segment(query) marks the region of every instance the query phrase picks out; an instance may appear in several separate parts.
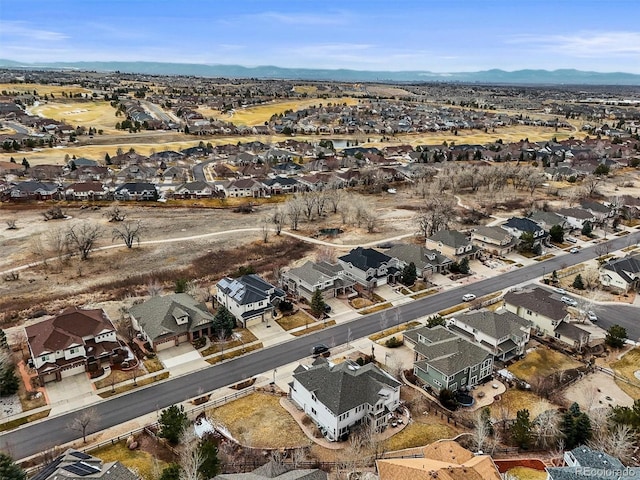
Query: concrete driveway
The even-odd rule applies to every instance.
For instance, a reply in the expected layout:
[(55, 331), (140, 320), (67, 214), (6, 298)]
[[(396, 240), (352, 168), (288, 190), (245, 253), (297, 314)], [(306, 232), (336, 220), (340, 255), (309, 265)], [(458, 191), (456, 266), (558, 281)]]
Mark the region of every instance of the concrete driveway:
[(101, 399), (95, 392), (93, 384), (85, 372), (63, 379), (59, 382), (53, 382), (47, 383), (45, 389), (48, 400), (52, 408), (51, 415), (66, 412), (92, 403)]
[(158, 358), (169, 371), (172, 376), (184, 373), (195, 371), (209, 366), (209, 364), (205, 361), (197, 350), (189, 343), (184, 343), (178, 346), (169, 348), (161, 351), (157, 354)]
[(387, 301), (392, 301), (402, 299), (404, 298), (404, 295), (395, 290), (391, 285), (386, 284), (378, 287), (375, 289), (375, 293)]
[(325, 303), (331, 307), (331, 312), (328, 316), (333, 317), (342, 314), (354, 311), (349, 305), (347, 301), (339, 298), (329, 298), (325, 300)]

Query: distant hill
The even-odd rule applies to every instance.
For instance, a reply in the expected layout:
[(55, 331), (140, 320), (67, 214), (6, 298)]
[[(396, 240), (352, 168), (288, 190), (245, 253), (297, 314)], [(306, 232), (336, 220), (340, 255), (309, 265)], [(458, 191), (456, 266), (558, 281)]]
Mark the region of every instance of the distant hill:
[(507, 71), (496, 69), (473, 72), (438, 73), (426, 71), (366, 71), (343, 69), (320, 69), (284, 68), (273, 66), (246, 67), (238, 65), (217, 65), (150, 62), (60, 62), (32, 64), (0, 59), (0, 68), (71, 70), (80, 70), (161, 75), (185, 75), (207, 77), (278, 79), (343, 81), (350, 82), (454, 82), (498, 84), (545, 85), (581, 84), (590, 85), (640, 85), (640, 75), (620, 72), (603, 73), (570, 69), (552, 70), (527, 70)]

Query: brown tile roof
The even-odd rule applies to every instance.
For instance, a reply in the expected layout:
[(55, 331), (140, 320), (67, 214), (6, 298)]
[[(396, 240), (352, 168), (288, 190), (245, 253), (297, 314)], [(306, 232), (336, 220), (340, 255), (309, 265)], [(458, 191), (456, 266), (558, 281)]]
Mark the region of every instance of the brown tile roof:
[(86, 310), (72, 307), (65, 310), (53, 318), (25, 327), (30, 348), (33, 355), (38, 356), (45, 352), (53, 352), (64, 349), (73, 344), (84, 344), (83, 337), (94, 337), (103, 331), (115, 331), (114, 325), (102, 309)]

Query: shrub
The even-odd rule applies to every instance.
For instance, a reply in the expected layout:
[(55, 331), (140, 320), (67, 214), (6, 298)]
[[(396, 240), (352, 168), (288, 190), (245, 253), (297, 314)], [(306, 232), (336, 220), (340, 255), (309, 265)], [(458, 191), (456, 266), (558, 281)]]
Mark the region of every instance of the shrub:
[(284, 300), (280, 302), (279, 307), (278, 307), (280, 311), (284, 313), (286, 312), (290, 312), (294, 309), (293, 303), (289, 301)]
[(392, 336), (392, 337), (386, 340), (385, 345), (386, 347), (391, 348), (395, 348), (399, 347), (403, 345), (403, 341), (398, 339), (394, 336)]

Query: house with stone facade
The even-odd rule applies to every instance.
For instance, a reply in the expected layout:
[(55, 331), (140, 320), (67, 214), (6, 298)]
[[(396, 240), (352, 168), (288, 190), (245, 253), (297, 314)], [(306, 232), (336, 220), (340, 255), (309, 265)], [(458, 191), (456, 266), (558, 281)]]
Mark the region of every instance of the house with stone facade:
[(319, 262), (307, 261), (302, 266), (289, 269), (283, 273), (281, 283), (285, 291), (291, 295), (304, 299), (311, 303), (312, 297), (316, 290), (320, 291), (325, 299), (344, 295), (348, 297), (358, 295), (353, 288), (356, 281), (346, 275), (341, 265), (323, 261)]

